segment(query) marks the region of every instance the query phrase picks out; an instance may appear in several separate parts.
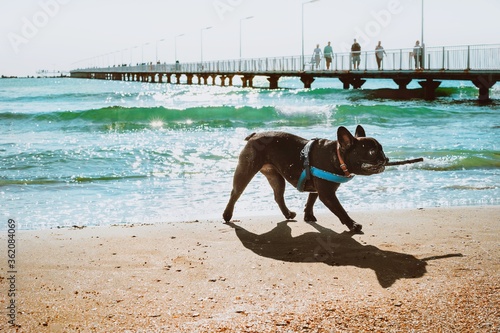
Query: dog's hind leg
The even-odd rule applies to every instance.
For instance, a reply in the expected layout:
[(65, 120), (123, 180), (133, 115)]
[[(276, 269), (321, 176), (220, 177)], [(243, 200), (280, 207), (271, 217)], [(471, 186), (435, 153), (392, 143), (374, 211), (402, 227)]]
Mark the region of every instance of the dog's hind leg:
[(308, 199), (304, 210), (304, 221), (307, 222), (316, 222), (317, 220), (315, 216), (314, 217), (313, 208), (314, 204), (318, 197), (318, 193), (309, 193)]
[(264, 165), (260, 171), (265, 175), (272, 188), (273, 188), (275, 201), (276, 201), (279, 207), (286, 219), (292, 219), (296, 217), (296, 213), (289, 210), (285, 203), (284, 195), (286, 184), (285, 180), (281, 174), (271, 165), (267, 164), (268, 165)]

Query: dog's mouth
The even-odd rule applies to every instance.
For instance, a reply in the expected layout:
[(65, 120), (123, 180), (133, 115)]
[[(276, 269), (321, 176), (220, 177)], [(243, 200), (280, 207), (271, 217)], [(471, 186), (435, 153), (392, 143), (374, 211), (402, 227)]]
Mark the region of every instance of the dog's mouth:
[(371, 174), (375, 174), (383, 172), (385, 170), (385, 166), (383, 163), (379, 164), (363, 163), (362, 162), (361, 168), (366, 172)]

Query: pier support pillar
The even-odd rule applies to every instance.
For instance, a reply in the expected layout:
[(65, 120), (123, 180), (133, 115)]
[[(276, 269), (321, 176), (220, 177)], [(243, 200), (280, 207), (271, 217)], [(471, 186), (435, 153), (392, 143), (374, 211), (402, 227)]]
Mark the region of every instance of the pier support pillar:
[(354, 90), (355, 89), (359, 89), (363, 86), (362, 85), (367, 81), (358, 77), (339, 77), (339, 79), (343, 84), (343, 89), (349, 89), (349, 86), (352, 86)]
[(212, 78), (212, 85), (215, 85), (216, 83), (216, 79), (217, 75), (216, 74), (213, 74), (209, 76)]
[(221, 82), (220, 86), (223, 87), (225, 86), (225, 81), (227, 77), (228, 76), (222, 75), (220, 77)]
[(182, 74), (178, 73), (176, 75), (175, 73), (176, 80), (176, 84), (180, 84), (180, 78)]
[(158, 79), (159, 83), (163, 83), (163, 73), (159, 73), (158, 75)]
[(304, 88), (311, 88), (311, 85), (314, 81), (315, 80), (313, 76), (311, 75), (301, 75), (300, 78), (301, 82), (303, 82), (304, 86)]
[[(199, 84), (200, 84), (204, 83), (202, 84), (207, 85), (208, 75), (204, 74), (203, 75), (199, 75)], [(202, 81), (203, 79), (203, 83)]]
[(148, 77), (148, 81), (152, 82), (150, 83), (155, 83), (156, 81), (156, 73), (152, 73), (150, 77), (151, 78), (150, 81)]
[(244, 75), (241, 77), (242, 83), (242, 87), (253, 87), (253, 81), (254, 75)]
[(353, 78), (351, 84), (352, 85), (354, 89), (360, 89), (365, 82), (366, 82), (366, 80), (359, 78)]
[(479, 89), (479, 101), (484, 102), (486, 101), (490, 101), (489, 94), (489, 89), (497, 82), (489, 78), (483, 76), (479, 76), (479, 77), (473, 80), (472, 81), (475, 86)]
[(193, 74), (186, 74), (187, 80), (187, 84), (190, 85), (192, 84), (193, 76)]
[(227, 75), (228, 81), (228, 86), (232, 86), (233, 84), (232, 82), (234, 75)]
[(439, 86), (441, 83), (441, 81), (433, 81), (432, 79), (428, 79), (425, 81), (420, 81), (418, 82), (422, 87), (424, 91), (424, 99), (426, 100), (430, 100), (435, 99), (435, 91)]
[[(270, 84), (269, 89), (278, 89), (278, 80), (280, 79), (281, 75), (271, 75), (266, 79), (268, 80)], [(314, 79), (313, 80), (314, 82)], [(312, 81), (311, 82), (312, 84)]]
[(348, 90), (350, 87), (350, 79), (339, 77), (339, 79), (343, 84), (343, 89)]
[(413, 80), (410, 78), (394, 78), (393, 81), (399, 86), (399, 90), (405, 90), (407, 89), (407, 85)]
[(171, 84), (171, 78), (172, 74), (170, 73), (166, 73), (165, 75), (166, 75), (168, 85), (169, 84)]

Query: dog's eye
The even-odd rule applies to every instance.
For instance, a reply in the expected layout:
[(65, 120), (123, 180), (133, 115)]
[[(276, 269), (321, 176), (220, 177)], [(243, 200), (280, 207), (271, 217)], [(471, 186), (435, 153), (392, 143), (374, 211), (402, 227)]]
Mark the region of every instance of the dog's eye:
[(372, 149), (370, 150), (369, 151), (369, 155), (373, 157), (374, 155), (375, 157), (376, 151), (377, 150)]

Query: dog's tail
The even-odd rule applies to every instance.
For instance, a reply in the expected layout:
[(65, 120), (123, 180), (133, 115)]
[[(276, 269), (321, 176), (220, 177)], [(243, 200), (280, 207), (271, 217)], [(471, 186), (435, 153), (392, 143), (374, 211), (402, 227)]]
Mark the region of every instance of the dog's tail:
[(249, 135), (245, 138), (245, 141), (247, 141), (255, 135), (256, 133), (255, 132)]

